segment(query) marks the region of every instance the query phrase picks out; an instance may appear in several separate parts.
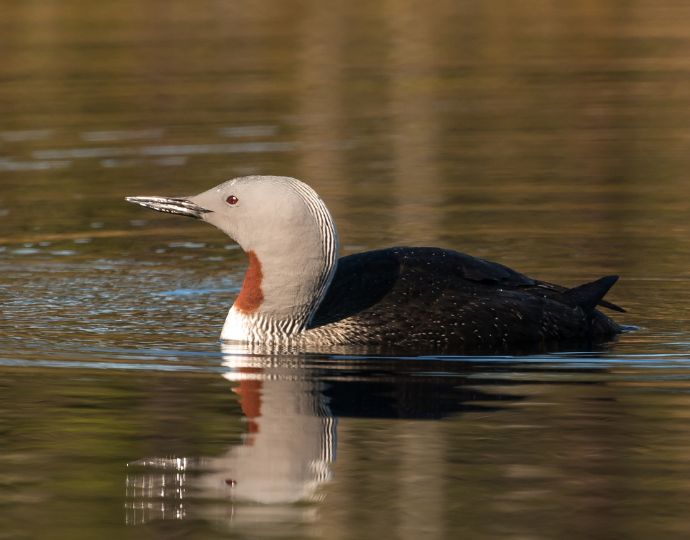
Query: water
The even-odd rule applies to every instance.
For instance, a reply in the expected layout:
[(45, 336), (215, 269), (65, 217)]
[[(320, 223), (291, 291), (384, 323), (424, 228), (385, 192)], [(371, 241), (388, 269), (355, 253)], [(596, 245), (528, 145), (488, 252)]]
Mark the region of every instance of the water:
[[(690, 64), (690, 8), (681, 2), (579, 3), (555, 6), (548, 2), (442, 2), (421, 6), (414, 2), (87, 2), (6, 2), (0, 22), (0, 511), (0, 539), (47, 538), (455, 538), (687, 538), (690, 461), (689, 186)], [(609, 297), (629, 310), (615, 319), (641, 328), (600, 351), (524, 357), (365, 357), (354, 354), (272, 355), (238, 346), (222, 348), (217, 341), (224, 316), (243, 279), (245, 256), (228, 238), (200, 223), (149, 212), (123, 202), (124, 195), (194, 194), (233, 176), (256, 173), (292, 175), (307, 180), (322, 195), (337, 220), (345, 254), (390, 245), (441, 245), (495, 260), (545, 280), (572, 285), (612, 272), (623, 276)]]

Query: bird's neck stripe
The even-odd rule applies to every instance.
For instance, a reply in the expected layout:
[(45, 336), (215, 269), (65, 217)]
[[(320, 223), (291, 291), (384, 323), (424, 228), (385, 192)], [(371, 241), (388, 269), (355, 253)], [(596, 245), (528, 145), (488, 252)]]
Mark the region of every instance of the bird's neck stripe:
[(250, 314), (255, 312), (262, 305), (264, 298), (262, 287), (263, 276), (261, 263), (254, 251), (248, 251), (249, 264), (240, 293), (235, 302), (235, 307), (244, 314)]

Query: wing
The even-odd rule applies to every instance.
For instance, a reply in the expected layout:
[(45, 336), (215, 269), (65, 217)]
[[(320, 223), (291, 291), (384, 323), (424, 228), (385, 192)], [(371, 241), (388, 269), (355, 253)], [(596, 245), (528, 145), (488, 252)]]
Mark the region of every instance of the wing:
[(581, 339), (593, 333), (602, 336), (616, 333), (617, 325), (594, 308), (617, 279), (612, 276), (572, 289), (567, 289), (537, 281), (502, 265), (453, 251), (436, 248), (411, 248), (400, 247), (362, 253), (340, 258), (335, 276), (324, 299), (312, 319), (311, 328), (347, 321), (353, 322), (356, 330), (349, 339), (366, 338), (367, 332), (375, 333), (376, 339), (403, 343), (455, 339), (467, 348), (487, 347), (496, 342), (507, 344), (543, 340)]
[(397, 303), (404, 302), (405, 297), (411, 303), (428, 300), (431, 295), (452, 291), (459, 292), (463, 289), (478, 284), (514, 289), (536, 287), (538, 282), (503, 265), (450, 250), (421, 247), (417, 248), (397, 247), (360, 253), (344, 257), (339, 260), (336, 272), (325, 297), (312, 320), (315, 326), (331, 323), (354, 315), (380, 303), (395, 291)]

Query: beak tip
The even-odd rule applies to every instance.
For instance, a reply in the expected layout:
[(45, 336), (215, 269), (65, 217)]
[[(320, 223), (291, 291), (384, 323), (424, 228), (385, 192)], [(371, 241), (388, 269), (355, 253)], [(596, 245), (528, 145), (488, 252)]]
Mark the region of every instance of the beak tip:
[(181, 215), (198, 219), (202, 219), (203, 215), (212, 211), (201, 207), (189, 200), (184, 198), (176, 198), (153, 196), (126, 196), (125, 200), (132, 203), (161, 212)]

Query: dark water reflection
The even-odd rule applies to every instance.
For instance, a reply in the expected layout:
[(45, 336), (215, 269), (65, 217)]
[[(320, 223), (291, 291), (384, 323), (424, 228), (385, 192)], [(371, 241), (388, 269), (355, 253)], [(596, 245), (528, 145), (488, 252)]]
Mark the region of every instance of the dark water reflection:
[[(674, 513), (683, 506), (690, 486), (674, 477), (667, 460), (678, 460), (687, 450), (687, 430), (671, 418), (688, 404), (689, 365), (681, 360), (588, 355), (566, 355), (514, 358), (448, 358), (404, 359), (378, 357), (264, 356), (236, 346), (224, 349), (221, 361), (226, 395), (234, 394), (243, 420), (239, 439), (235, 425), (227, 431), (235, 436), (210, 455), (166, 453), (176, 446), (173, 438), (164, 445), (166, 455), (149, 455), (130, 461), (126, 473), (125, 519), (128, 526), (160, 527), (161, 522), (205, 520), (224, 530), (260, 538), (268, 536), (319, 537), (325, 525), (337, 536), (366, 536), (384, 520), (398, 518), (393, 534), (404, 537), (432, 528), (441, 535), (481, 531), (480, 537), (531, 531), (535, 525), (523, 515), (538, 507), (543, 518), (538, 527), (544, 536), (643, 537), (653, 528), (640, 513), (663, 494), (665, 511)], [(660, 413), (667, 418), (651, 428), (648, 421)], [(667, 526), (685, 528), (680, 520), (667, 519)], [(653, 432), (665, 434), (662, 441)]]
[[(153, 520), (190, 518), (197, 499), (226, 499), (229, 506), (216, 508), (222, 517), (234, 522), (255, 521), (260, 515), (262, 521), (284, 520), (287, 514), (303, 515), (305, 507), (295, 506), (276, 512), (275, 506), (256, 507), (250, 503), (262, 505), (286, 505), (323, 500), (325, 483), (331, 482), (338, 444), (338, 418), (415, 419), (436, 420), (464, 412), (488, 413), (519, 399), (515, 394), (485, 391), (470, 382), (471, 374), (483, 371), (482, 361), (449, 363), (441, 360), (397, 360), (393, 358), (277, 356), (250, 355), (239, 346), (225, 346), (222, 365), (229, 370), (223, 374), (237, 395), (246, 423), (246, 432), (240, 445), (233, 445), (221, 456), (210, 458), (180, 457), (148, 457), (129, 464), (134, 472), (128, 475), (128, 524), (143, 523)], [(307, 513), (313, 513), (313, 507), (306, 506)]]
[[(689, 484), (677, 473), (687, 465), (690, 368), (686, 354), (579, 353), (524, 357), (418, 358), (268, 354), (238, 346), (222, 348), (200, 342), (171, 347), (174, 336), (164, 340), (149, 338), (149, 347), (125, 348), (84, 346), (81, 356), (46, 344), (39, 358), (12, 361), (4, 351), (0, 412), (4, 458), (0, 470), (4, 490), (2, 508), (6, 530), (42, 536), (48, 524), (72, 534), (77, 530), (108, 537), (180, 533), (201, 538), (210, 536), (287, 537), (366, 537), (372, 533), (406, 537), (431, 529), (441, 537), (465, 533), (480, 537), (527, 534), (536, 529), (531, 515), (539, 515), (538, 531), (545, 537), (645, 537), (658, 530), (683, 532)], [(648, 519), (648, 508), (663, 509), (663, 524)]]
[[(690, 103), (690, 7), (682, 2), (433, 2), (227, 1), (4, 2), (0, 19), (0, 503), (0, 539), (9, 538), (445, 538), (687, 538), (690, 465), (690, 311)], [(393, 245), (442, 245), (510, 265), (538, 278), (571, 286), (608, 273), (623, 276), (610, 297), (629, 311), (616, 320), (641, 327), (602, 350), (517, 357), (460, 358), (419, 354), (282, 354), (240, 349), (222, 350), (216, 341), (226, 312), (241, 283), (246, 261), (236, 244), (201, 224), (143, 212), (123, 202), (125, 194), (195, 194), (229, 177), (252, 173), (292, 175), (309, 181), (324, 198), (338, 223), (344, 253)]]

